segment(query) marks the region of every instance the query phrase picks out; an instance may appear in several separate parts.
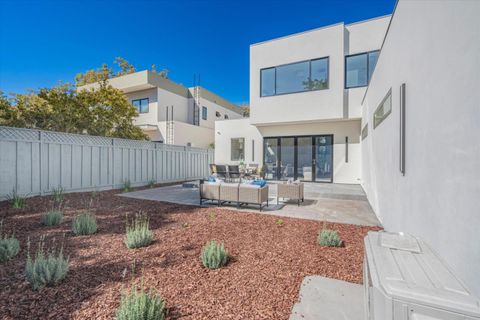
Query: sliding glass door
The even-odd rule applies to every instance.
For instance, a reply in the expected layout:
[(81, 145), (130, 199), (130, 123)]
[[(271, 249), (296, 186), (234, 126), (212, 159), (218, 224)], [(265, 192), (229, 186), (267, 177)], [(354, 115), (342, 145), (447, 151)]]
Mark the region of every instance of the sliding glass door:
[(278, 178), (277, 165), (278, 167), (278, 138), (265, 138), (264, 141), (264, 157), (265, 177), (266, 179), (277, 180)]
[(333, 182), (333, 135), (323, 135), (321, 136), (304, 136), (282, 137), (270, 137), (264, 139), (264, 155), (265, 179), (276, 180), (300, 179), (302, 181)]
[(312, 166), (313, 152), (312, 141), (312, 137), (311, 136), (307, 137), (297, 137), (297, 179), (305, 181), (313, 181)]
[(291, 178), (294, 179), (295, 177), (295, 138), (291, 137), (287, 137), (283, 138), (280, 138), (280, 175), (279, 180), (287, 180)]
[(315, 153), (314, 157), (315, 169), (315, 181), (324, 182), (332, 182), (333, 178), (332, 170), (333, 168), (333, 146), (332, 142), (333, 138), (332, 136), (318, 136), (314, 138), (314, 145)]

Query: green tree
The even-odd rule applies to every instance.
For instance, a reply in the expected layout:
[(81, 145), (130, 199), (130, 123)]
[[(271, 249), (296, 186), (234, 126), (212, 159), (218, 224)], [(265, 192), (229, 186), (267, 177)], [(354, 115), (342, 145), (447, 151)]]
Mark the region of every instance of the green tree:
[[(121, 69), (116, 72), (110, 67), (106, 63), (102, 64), (101, 68), (97, 69), (92, 69), (88, 70), (83, 73), (78, 73), (75, 77), (75, 82), (76, 86), (81, 86), (97, 82), (104, 81), (116, 77), (136, 72), (135, 66), (122, 57), (115, 57), (114, 63)], [(155, 73), (164, 78), (168, 78), (169, 70), (165, 68), (158, 72), (156, 66), (154, 63), (151, 68), (151, 71)]]
[(116, 57), (114, 63), (118, 65), (121, 69), (121, 70), (116, 73), (115, 76), (121, 76), (127, 74), (134, 73), (136, 70), (136, 68), (130, 63), (125, 59), (120, 57)]
[(60, 85), (49, 89), (40, 89), (38, 93), (20, 94), (15, 95), (13, 99), (9, 99), (0, 93), (0, 124), (9, 126), (41, 129), (55, 131), (134, 139), (148, 139), (141, 129), (133, 125), (133, 118), (138, 115), (136, 110), (128, 101), (122, 91), (107, 85), (105, 81), (101, 81), (98, 89), (82, 90), (78, 93), (73, 86), (69, 84)]

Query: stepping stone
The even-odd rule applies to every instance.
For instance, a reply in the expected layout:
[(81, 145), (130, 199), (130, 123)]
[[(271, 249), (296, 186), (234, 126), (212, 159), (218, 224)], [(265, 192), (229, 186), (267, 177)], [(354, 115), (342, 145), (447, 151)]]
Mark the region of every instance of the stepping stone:
[(364, 305), (363, 286), (339, 280), (318, 276), (306, 276), (303, 281), (300, 289), (299, 300), (293, 307), (289, 320), (364, 320)]

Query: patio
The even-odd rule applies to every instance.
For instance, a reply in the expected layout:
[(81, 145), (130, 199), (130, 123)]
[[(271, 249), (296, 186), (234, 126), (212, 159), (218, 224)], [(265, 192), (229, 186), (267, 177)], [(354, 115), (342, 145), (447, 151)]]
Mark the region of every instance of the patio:
[[(225, 207), (236, 210), (245, 211), (253, 211), (259, 213), (279, 216), (332, 222), (368, 226), (379, 226), (381, 225), (372, 210), (367, 200), (365, 193), (360, 185), (333, 184), (313, 183), (305, 183), (305, 201), (298, 206), (296, 201), (283, 201), (281, 198), (277, 205), (277, 182), (269, 182), (269, 206), (260, 211), (257, 206), (244, 206), (238, 209), (233, 205), (222, 205)], [(142, 190), (118, 195), (121, 196), (148, 200), (161, 201), (186, 205), (199, 205), (199, 193), (198, 188), (194, 188), (182, 187), (182, 185), (171, 186)], [(217, 207), (216, 203), (210, 203), (208, 202), (201, 205), (205, 207)]]

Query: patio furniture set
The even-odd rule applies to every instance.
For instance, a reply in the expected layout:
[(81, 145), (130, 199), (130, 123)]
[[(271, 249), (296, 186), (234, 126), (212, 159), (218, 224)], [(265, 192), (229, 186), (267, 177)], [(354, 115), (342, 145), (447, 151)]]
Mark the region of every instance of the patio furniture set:
[[(238, 208), (244, 205), (258, 205), (261, 212), (266, 203), (267, 208), (269, 203), (269, 187), (263, 179), (262, 167), (257, 165), (248, 167), (241, 170), (239, 166), (235, 165), (217, 165), (211, 164), (210, 167), (212, 175), (208, 179), (200, 180), (199, 190), (200, 194), (200, 206), (206, 201), (216, 201), (218, 206), (227, 203), (234, 203)], [(280, 198), (287, 198), (297, 201), (298, 206), (300, 206), (300, 201), (304, 201), (304, 183), (282, 183), (278, 184), (277, 199), (277, 205)]]

